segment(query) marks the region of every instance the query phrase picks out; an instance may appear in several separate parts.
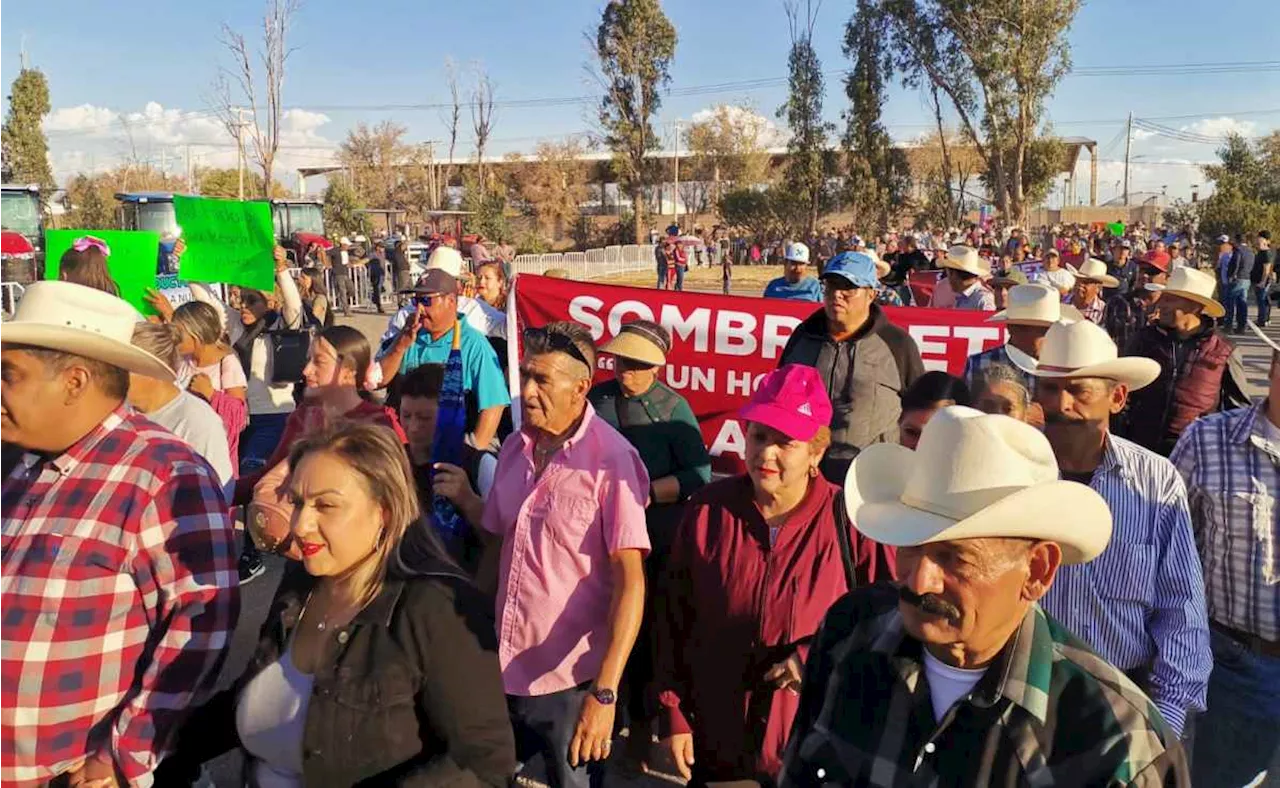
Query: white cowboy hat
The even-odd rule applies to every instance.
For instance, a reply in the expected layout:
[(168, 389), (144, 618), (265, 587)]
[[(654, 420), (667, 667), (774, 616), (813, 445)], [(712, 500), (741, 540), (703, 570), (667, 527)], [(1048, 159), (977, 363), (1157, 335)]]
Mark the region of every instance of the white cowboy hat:
[(1064, 267), (1079, 279), (1101, 283), (1104, 287), (1114, 288), (1119, 286), (1119, 280), (1107, 273), (1105, 263), (1095, 258), (1088, 258), (1077, 268), (1067, 263)]
[(957, 270), (987, 279), (991, 274), (990, 267), (979, 255), (977, 250), (967, 245), (956, 245), (950, 247), (942, 267)]
[(6, 345), (23, 345), (66, 352), (101, 362), (135, 373), (171, 382), (176, 378), (175, 372), (156, 356), (132, 345), (133, 330), (139, 319), (139, 313), (125, 301), (102, 291), (74, 283), (50, 280), (37, 282), (28, 286), (12, 320), (4, 325), (1, 342)]
[(889, 274), (891, 270), (890, 264), (882, 259), (874, 249), (867, 248), (861, 252), (872, 260), (875, 266), (877, 278), (882, 278)]
[(1105, 549), (1112, 533), (1112, 516), (1103, 497), (1084, 484), (1062, 480), (1051, 444), (1036, 428), (1006, 416), (984, 414), (969, 407), (951, 406), (939, 410), (924, 428), (916, 451), (894, 444), (875, 444), (863, 450), (848, 469), (844, 484), (845, 506), (858, 531), (873, 540), (892, 546), (912, 546), (935, 542), (979, 538), (1024, 538), (1057, 542), (1062, 550), (1064, 564), (1088, 563)]
[(1008, 290), (1007, 309), (997, 312), (985, 321), (1018, 325), (1049, 326), (1061, 320), (1067, 322), (1075, 322), (1083, 319), (1083, 315), (1071, 305), (1062, 303), (1058, 291), (1039, 283), (1016, 285)]
[(462, 254), (456, 249), (445, 245), (439, 245), (430, 255), (427, 261), (426, 269), (442, 269), (451, 276), (457, 278), (461, 276), (463, 264)]
[(1225, 310), (1222, 304), (1212, 297), (1215, 290), (1216, 284), (1213, 276), (1200, 270), (1184, 266), (1173, 271), (1163, 288), (1162, 293), (1179, 296), (1203, 305), (1204, 314), (1212, 318), (1219, 318), (1225, 316)]
[(1132, 356), (1119, 358), (1115, 344), (1105, 330), (1088, 320), (1080, 320), (1074, 323), (1060, 322), (1051, 325), (1045, 336), (1038, 360), (1010, 345), (1005, 346), (1010, 359), (1016, 366), (1035, 377), (1042, 378), (1100, 378), (1113, 380), (1123, 384), (1132, 392), (1151, 384), (1161, 373), (1160, 363), (1149, 358)]

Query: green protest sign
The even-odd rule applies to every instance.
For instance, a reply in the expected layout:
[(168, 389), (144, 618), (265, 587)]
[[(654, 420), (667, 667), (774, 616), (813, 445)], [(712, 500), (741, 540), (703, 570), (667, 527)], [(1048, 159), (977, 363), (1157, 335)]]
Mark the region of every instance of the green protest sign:
[(68, 229), (49, 229), (45, 234), (46, 263), (45, 268), (45, 279), (58, 279), (61, 257), (72, 247), (76, 240), (85, 236), (93, 236), (105, 242), (110, 251), (107, 260), (108, 273), (119, 289), (120, 297), (148, 316), (156, 313), (145, 301), (145, 293), (156, 286), (160, 239), (158, 233), (141, 231)]
[(270, 292), (275, 286), (274, 246), (276, 242), (269, 203), (263, 202), (245, 202), (175, 195), (173, 199), (176, 220), (186, 247), (180, 258), (178, 276), (185, 281), (232, 284)]
[(1125, 232), (1125, 224), (1122, 222), (1117, 222), (1106, 225), (1108, 228), (1112, 235), (1116, 237), (1122, 237)]

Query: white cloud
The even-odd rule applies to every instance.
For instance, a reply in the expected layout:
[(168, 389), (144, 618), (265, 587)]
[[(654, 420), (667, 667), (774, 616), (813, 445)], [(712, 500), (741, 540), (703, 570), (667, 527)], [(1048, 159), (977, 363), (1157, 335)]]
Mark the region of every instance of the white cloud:
[[(167, 108), (157, 102), (148, 102), (141, 110), (121, 111), (89, 104), (55, 109), (45, 120), (55, 178), (61, 183), (76, 172), (98, 172), (110, 169), (134, 158), (177, 174), (185, 171), (185, 158), (190, 155), (194, 166), (234, 167), (237, 160), (235, 141), (216, 114), (207, 110), (189, 111), (178, 108)], [(322, 113), (294, 109), (285, 112), (282, 119), (279, 150), (276, 159), (276, 175), (287, 184), (293, 185), (293, 173), (298, 167), (328, 162), (337, 143), (320, 133), (331, 119)]]
[(1141, 128), (1135, 128), (1133, 131), (1133, 139), (1137, 141), (1147, 140), (1158, 135), (1154, 132), (1148, 131)]
[(1258, 126), (1254, 121), (1243, 121), (1225, 116), (1216, 118), (1205, 118), (1181, 127), (1181, 130), (1217, 138), (1226, 137), (1229, 133), (1233, 133), (1248, 137), (1254, 136)]
[(780, 127), (771, 119), (757, 112), (749, 106), (733, 105), (726, 104), (705, 108), (693, 114), (690, 119), (694, 124), (713, 119), (722, 107), (726, 110), (730, 121), (734, 126), (754, 131), (761, 145), (768, 147), (785, 145), (790, 135), (786, 130)]

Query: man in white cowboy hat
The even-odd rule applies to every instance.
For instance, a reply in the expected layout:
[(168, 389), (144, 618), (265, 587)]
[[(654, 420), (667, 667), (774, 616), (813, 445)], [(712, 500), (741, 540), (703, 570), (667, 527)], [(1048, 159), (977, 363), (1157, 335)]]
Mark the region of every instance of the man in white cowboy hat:
[(0, 652), (5, 678), (0, 694), (0, 783), (35, 786), (68, 774), (72, 783), (148, 785), (182, 714), (212, 688), (239, 611), (235, 537), (221, 485), (213, 468), (183, 441), (124, 405), (131, 373), (173, 381), (174, 372), (154, 356), (130, 344), (138, 313), (128, 303), (100, 291), (67, 282), (45, 281), (29, 286), (13, 320), (5, 324), (0, 351), (0, 425), (5, 441), (26, 451), (4, 479), (2, 490), (4, 632)]
[[(991, 316), (986, 322), (1004, 326), (1007, 332), (1007, 344), (1020, 350), (1033, 358), (1038, 358), (1040, 347), (1050, 326), (1062, 319), (1072, 323), (1083, 318), (1074, 307), (1064, 304), (1050, 286), (1038, 284), (1020, 284), (1009, 289), (1007, 308)], [(970, 384), (986, 367), (997, 364), (1011, 364), (1005, 344), (970, 356), (966, 361), (963, 376)], [(1029, 374), (1024, 373), (1028, 391), (1032, 388), (1033, 380)]]
[(949, 248), (942, 266), (955, 297), (954, 308), (962, 309), (994, 311), (996, 307), (993, 293), (985, 286), (984, 281), (991, 274), (989, 265), (979, 255), (975, 248), (964, 245), (956, 245)]
[(764, 297), (791, 300), (822, 302), (822, 287), (818, 278), (806, 276), (806, 271), (810, 258), (809, 248), (805, 243), (791, 242), (786, 245), (784, 253), (784, 275), (769, 281), (763, 293)]
[(1057, 323), (1048, 330), (1038, 362), (1015, 350), (1010, 357), (1036, 377), (1035, 398), (1045, 415), (1045, 434), (1053, 448), (1063, 478), (1090, 485), (1109, 505), (1114, 523), (1112, 542), (1097, 560), (1086, 566), (1065, 568), (1043, 603), (1045, 609), (1143, 687), (1171, 726), (1181, 733), (1188, 713), (1204, 709), (1206, 687), (1211, 664), (1201, 569), (1192, 532), (1185, 485), (1167, 459), (1110, 433), (1110, 419), (1123, 410), (1132, 393), (1151, 384), (1160, 373), (1158, 363), (1146, 358), (1117, 356), (1115, 345), (1101, 328), (1083, 320), (1073, 324)]
[(1090, 258), (1077, 268), (1067, 267), (1075, 277), (1075, 284), (1068, 302), (1079, 311), (1087, 321), (1100, 325), (1105, 314), (1105, 302), (1102, 297), (1103, 288), (1114, 288), (1119, 286), (1119, 280), (1107, 273), (1107, 264), (1095, 258)]
[(1126, 348), (1126, 354), (1151, 358), (1160, 365), (1160, 375), (1156, 384), (1134, 396), (1124, 422), (1116, 426), (1118, 434), (1167, 457), (1183, 430), (1197, 418), (1216, 410), (1248, 404), (1242, 368), (1235, 358), (1232, 343), (1215, 330), (1210, 318), (1223, 317), (1224, 307), (1213, 298), (1215, 282), (1209, 274), (1193, 268), (1181, 268), (1170, 277), (1155, 305), (1155, 322), (1140, 329)]
[(897, 546), (897, 589), (877, 585), (853, 590), (830, 609), (808, 653), (800, 700), (779, 785), (784, 787), (925, 785), (970, 786), (1186, 784), (1186, 761), (1176, 737), (1140, 689), (1044, 612), (1037, 603), (1054, 586), (1061, 571), (1094, 560), (1111, 538), (1111, 516), (1104, 501), (1085, 485), (1060, 479), (1051, 446), (1037, 430), (1013, 419), (953, 405), (943, 409), (925, 426), (917, 451), (887, 444), (867, 448), (850, 467), (844, 490), (850, 518), (866, 538)]
[[(457, 310), (466, 323), (492, 340), (506, 340), (506, 314), (491, 306), (482, 299), (459, 294), (457, 298)], [(455, 248), (442, 245), (433, 250), (427, 260), (426, 271), (441, 269), (455, 279), (460, 279), (463, 274), (464, 263), (461, 253)], [(381, 338), (378, 353), (379, 358), (384, 356), (409, 319), (417, 310), (416, 302), (411, 298), (409, 303), (398, 310), (391, 318)], [(416, 295), (416, 286), (398, 290), (399, 295)], [(418, 279), (418, 285), (422, 284), (426, 274)]]
[(1198, 785), (1256, 785), (1264, 774), (1280, 775), (1280, 649), (1280, 518), (1280, 347), (1253, 325), (1252, 329), (1271, 351), (1268, 398), (1254, 405), (1205, 416), (1184, 431), (1170, 458), (1186, 482), (1192, 504), (1192, 518), (1203, 562), (1214, 668), (1208, 685), (1208, 709), (1200, 718), (1194, 743), (1193, 782)]

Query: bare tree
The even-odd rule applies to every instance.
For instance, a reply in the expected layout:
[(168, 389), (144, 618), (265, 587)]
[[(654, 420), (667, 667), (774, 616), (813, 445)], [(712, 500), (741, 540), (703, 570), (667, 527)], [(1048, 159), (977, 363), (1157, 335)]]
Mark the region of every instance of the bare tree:
[[(224, 23), (219, 40), (232, 56), (233, 67), (221, 69), (215, 83), (216, 110), (227, 131), (242, 145), (246, 131), (252, 146), (252, 159), (262, 172), (265, 197), (272, 191), (274, 161), (279, 147), (283, 107), (282, 90), (287, 60), (294, 50), (287, 46), (287, 36), (294, 14), (300, 9), (300, 0), (268, 0), (262, 26), (261, 49), (251, 52), (245, 36)], [(244, 112), (248, 112), (248, 120), (241, 119)]]
[(481, 184), (486, 185), (484, 161), (485, 151), (492, 132), (494, 119), (494, 86), (489, 76), (480, 63), (475, 65), (475, 85), (472, 92), (471, 114), (476, 143), (477, 164)]
[(441, 118), (447, 130), (448, 142), (447, 163), (443, 180), (444, 204), (448, 204), (448, 192), (454, 173), (454, 159), (461, 119), (461, 106), (456, 66), (452, 58), (446, 57), (444, 67), (451, 100), (451, 108), (447, 114), (442, 113)]

